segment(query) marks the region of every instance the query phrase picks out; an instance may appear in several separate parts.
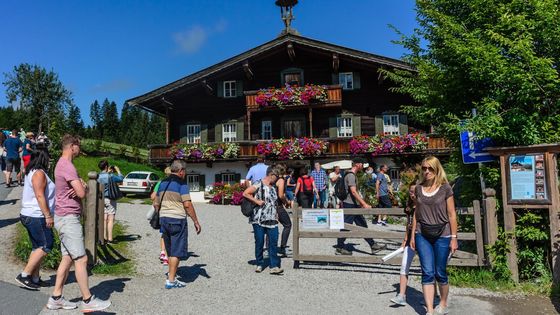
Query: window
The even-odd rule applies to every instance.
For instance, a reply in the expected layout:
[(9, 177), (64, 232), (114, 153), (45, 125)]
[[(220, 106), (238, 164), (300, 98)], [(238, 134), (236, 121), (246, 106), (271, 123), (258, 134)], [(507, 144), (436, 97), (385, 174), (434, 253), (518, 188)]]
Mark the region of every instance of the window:
[(223, 129), (222, 138), (223, 142), (233, 142), (237, 141), (236, 123), (230, 123), (228, 124), (223, 124)]
[(398, 135), (400, 134), (399, 129), (399, 115), (383, 115), (383, 130), (384, 134), (389, 135)]
[(337, 136), (340, 137), (352, 137), (353, 135), (352, 122), (352, 118), (350, 117), (337, 117)]
[(194, 191), (200, 191), (200, 176), (197, 174), (187, 174), (186, 177), (187, 183), (191, 192)]
[(282, 133), (284, 138), (298, 138), (303, 136), (304, 128), (304, 124), (303, 120), (287, 120), (283, 122), (283, 128)]
[(234, 173), (222, 173), (221, 176), (223, 185), (224, 184), (228, 184), (233, 185), (237, 183), (236, 178), (236, 174)]
[(154, 181), (160, 180), (159, 179), (159, 177), (155, 174), (150, 174), (149, 179), (149, 180)]
[(301, 73), (297, 72), (299, 73), (285, 73), (284, 76), (284, 82), (289, 84), (291, 85), (295, 85), (302, 86)]
[(224, 97), (228, 98), (232, 97), (236, 97), (236, 81), (224, 81)]
[(187, 143), (190, 144), (200, 143), (201, 141), (201, 128), (200, 124), (190, 124), (192, 125), (187, 125)]
[(346, 72), (344, 73), (340, 73), (339, 76), (339, 82), (344, 90), (353, 90), (354, 88), (353, 72)]
[(398, 191), (401, 183), (400, 176), (401, 170), (398, 168), (390, 168), (389, 173), (390, 174), (388, 174), (392, 181), (392, 184), (394, 191)]
[(268, 120), (264, 120), (266, 121), (262, 121), (262, 129), (261, 138), (264, 140), (268, 140), (272, 139), (272, 121)]

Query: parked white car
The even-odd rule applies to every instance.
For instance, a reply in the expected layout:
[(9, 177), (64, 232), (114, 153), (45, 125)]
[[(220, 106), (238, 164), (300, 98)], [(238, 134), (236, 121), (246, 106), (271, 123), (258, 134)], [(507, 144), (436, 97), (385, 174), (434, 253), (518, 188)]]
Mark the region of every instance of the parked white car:
[(154, 173), (150, 172), (140, 171), (134, 171), (129, 173), (125, 176), (121, 185), (120, 184), (120, 189), (123, 194), (150, 194), (156, 184), (159, 180), (159, 176)]

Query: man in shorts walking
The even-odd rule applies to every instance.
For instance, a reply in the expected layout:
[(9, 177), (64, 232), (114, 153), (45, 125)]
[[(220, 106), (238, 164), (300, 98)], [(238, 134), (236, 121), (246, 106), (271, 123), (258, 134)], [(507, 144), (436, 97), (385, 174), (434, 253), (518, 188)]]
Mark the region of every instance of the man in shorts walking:
[(11, 174), (14, 170), (17, 174), (16, 176), (19, 184), (23, 185), (21, 174), (21, 162), (20, 153), (22, 150), (22, 143), (17, 135), (17, 131), (18, 130), (14, 129), (8, 139), (4, 141), (4, 148), (6, 152), (6, 170), (5, 174), (6, 178), (6, 186), (8, 189), (11, 185)]
[(77, 157), (80, 152), (80, 141), (78, 137), (66, 134), (62, 139), (62, 154), (55, 168), (55, 210), (54, 225), (59, 234), (62, 258), (57, 271), (54, 291), (47, 304), (47, 308), (52, 310), (61, 309), (75, 309), (78, 305), (64, 299), (63, 295), (63, 288), (68, 276), (70, 268), (74, 264), (76, 280), (82, 295), (81, 312), (91, 312), (104, 310), (110, 306), (110, 301), (101, 300), (92, 295), (89, 289), (87, 267), (87, 258), (84, 241), (83, 230), (80, 221), (81, 211), (81, 199), (86, 196), (87, 184), (78, 176), (77, 171), (72, 162), (73, 158)]

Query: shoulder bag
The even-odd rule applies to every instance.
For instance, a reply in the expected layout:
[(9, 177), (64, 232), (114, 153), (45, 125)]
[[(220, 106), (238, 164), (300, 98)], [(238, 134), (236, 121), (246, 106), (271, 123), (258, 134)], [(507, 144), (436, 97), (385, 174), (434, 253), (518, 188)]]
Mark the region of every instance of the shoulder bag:
[[(254, 209), (257, 205), (253, 203), (253, 202), (246, 198), (244, 198), (242, 203), (241, 206), (241, 211), (243, 215), (247, 217), (251, 217), (253, 215)], [(264, 200), (264, 187), (262, 181), (261, 182), (261, 188), (260, 186), (261, 194), (261, 200), (265, 201)]]
[(171, 183), (171, 181), (169, 181), (166, 188), (165, 187), (164, 194), (163, 192), (161, 199), (160, 197), (159, 207), (154, 207), (155, 211), (151, 219), (150, 220), (150, 226), (154, 229), (158, 230), (161, 228), (160, 221), (160, 211), (162, 202), (166, 192), (169, 187)]

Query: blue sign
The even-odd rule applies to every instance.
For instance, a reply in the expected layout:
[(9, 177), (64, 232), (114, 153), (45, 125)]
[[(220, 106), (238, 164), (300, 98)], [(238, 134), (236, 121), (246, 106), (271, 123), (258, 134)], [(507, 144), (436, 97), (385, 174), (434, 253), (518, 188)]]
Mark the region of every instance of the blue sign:
[(464, 131), (460, 133), (461, 144), (462, 156), (464, 164), (478, 163), (491, 162), (497, 159), (489, 153), (484, 151), (484, 148), (494, 146), (491, 138), (478, 139), (473, 132)]

